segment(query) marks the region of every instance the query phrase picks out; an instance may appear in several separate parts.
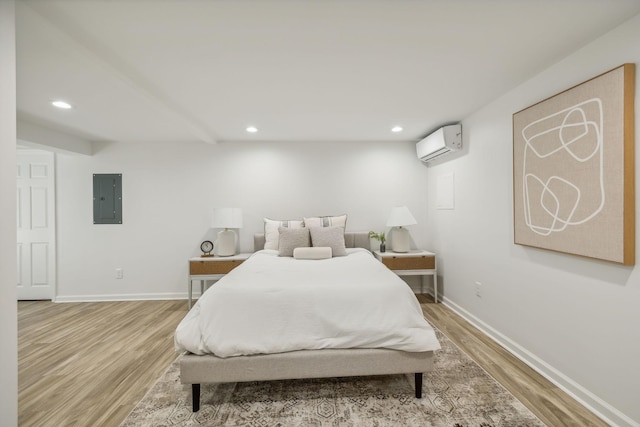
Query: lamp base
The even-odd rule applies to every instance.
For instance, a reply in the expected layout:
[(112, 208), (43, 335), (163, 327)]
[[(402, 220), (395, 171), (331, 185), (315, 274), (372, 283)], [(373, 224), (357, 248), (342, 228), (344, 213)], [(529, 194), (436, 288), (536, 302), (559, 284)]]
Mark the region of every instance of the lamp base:
[(216, 251), (218, 256), (231, 256), (235, 255), (236, 251), (236, 233), (232, 230), (227, 229), (218, 232), (216, 244)]
[(410, 236), (409, 231), (405, 228), (400, 227), (396, 228), (393, 228), (392, 231), (391, 241), (392, 245), (391, 250), (394, 252), (405, 253), (410, 251)]

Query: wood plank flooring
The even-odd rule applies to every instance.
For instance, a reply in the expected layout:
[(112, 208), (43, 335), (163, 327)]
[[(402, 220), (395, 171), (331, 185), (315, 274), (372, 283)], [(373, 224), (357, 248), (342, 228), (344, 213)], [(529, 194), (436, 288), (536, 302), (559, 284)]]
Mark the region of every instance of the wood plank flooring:
[(430, 321), (461, 349), (535, 414), (548, 426), (591, 426), (596, 427), (608, 425), (556, 386), (511, 354), (498, 344), (442, 304), (435, 304), (430, 296), (418, 295), (425, 317)]
[(173, 333), (178, 323), (187, 311), (187, 303), (183, 301), (136, 301), (128, 302), (70, 303), (59, 304), (48, 302), (18, 302), (19, 426), (118, 426), (138, 402), (177, 356), (173, 348)]
[[(186, 301), (138, 301), (130, 302), (73, 303), (18, 302), (19, 370), (19, 426), (118, 426), (176, 357), (173, 347), (173, 331), (188, 309)], [(420, 295), (419, 299), (426, 317), (530, 409), (549, 426), (603, 426), (607, 425), (567, 395), (441, 304), (434, 304), (430, 297)]]

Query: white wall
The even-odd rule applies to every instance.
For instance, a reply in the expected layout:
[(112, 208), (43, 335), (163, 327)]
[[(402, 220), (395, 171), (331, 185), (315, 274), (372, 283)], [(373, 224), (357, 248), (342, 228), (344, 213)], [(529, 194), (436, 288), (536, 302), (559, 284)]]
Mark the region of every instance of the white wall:
[[(407, 205), (420, 224), (410, 227), (417, 246), (423, 246), (426, 227), (426, 195), (425, 190), (426, 168), (416, 157), (414, 143), (247, 143), (230, 144), (108, 144), (94, 147), (95, 155), (89, 156), (57, 154), (57, 200), (58, 270), (57, 301), (185, 297), (187, 289), (187, 259), (198, 255), (200, 242), (205, 238), (215, 239), (215, 231), (210, 229), (210, 215), (214, 207), (239, 207), (243, 209), (244, 228), (239, 231), (241, 251), (253, 251), (253, 234), (262, 231), (264, 216), (279, 219), (348, 213), (347, 229), (354, 231), (383, 230), (392, 206)], [(92, 177), (93, 173), (123, 173), (123, 225), (92, 225)], [(124, 279), (115, 279), (115, 268), (123, 268)]]
[(0, 4), (0, 201), (0, 281), (2, 285), (0, 292), (0, 356), (0, 419), (3, 426), (16, 426), (18, 421), (17, 396), (17, 318), (16, 295), (17, 291), (16, 252), (16, 166), (15, 162), (16, 148), (16, 111), (15, 6), (13, 0), (2, 0)]
[[(512, 114), (534, 103), (627, 62), (640, 63), (640, 19), (639, 15), (462, 121), (465, 151), (429, 168), (427, 180), (429, 244), (438, 252), (446, 303), (473, 321), (615, 424), (624, 425), (640, 425), (640, 368), (640, 267), (629, 267), (513, 245), (512, 174)], [(437, 177), (451, 172), (455, 173), (455, 211), (435, 210)], [(636, 89), (636, 131), (640, 126), (639, 94)], [(482, 282), (482, 297), (475, 296), (475, 281)], [(636, 168), (640, 167), (640, 150), (636, 149)], [(636, 172), (636, 189), (640, 188), (640, 173)], [(636, 196), (636, 213), (640, 213), (638, 206), (640, 196)], [(637, 230), (640, 230), (640, 216), (636, 216)], [(636, 88), (640, 87), (640, 80), (636, 75)]]

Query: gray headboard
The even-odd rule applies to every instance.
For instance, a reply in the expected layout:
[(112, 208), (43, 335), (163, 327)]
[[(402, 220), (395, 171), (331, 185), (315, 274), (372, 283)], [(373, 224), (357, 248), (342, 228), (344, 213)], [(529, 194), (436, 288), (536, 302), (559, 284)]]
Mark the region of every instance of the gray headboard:
[[(363, 248), (371, 251), (370, 243), (369, 232), (345, 232), (345, 246), (348, 248)], [(265, 238), (264, 233), (255, 233), (254, 236), (254, 251), (263, 250), (265, 242)]]

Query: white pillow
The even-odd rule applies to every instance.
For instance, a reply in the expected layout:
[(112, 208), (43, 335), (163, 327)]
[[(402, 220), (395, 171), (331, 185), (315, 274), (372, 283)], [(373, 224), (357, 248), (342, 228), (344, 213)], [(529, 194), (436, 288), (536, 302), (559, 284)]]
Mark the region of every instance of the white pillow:
[(293, 250), (293, 257), (296, 259), (301, 259), (314, 260), (327, 259), (332, 257), (332, 251), (330, 247), (298, 247)]
[(327, 227), (336, 226), (346, 228), (347, 215), (345, 213), (344, 215), (334, 216), (330, 216), (314, 217), (304, 218), (304, 226), (309, 228), (314, 227)]
[(304, 224), (302, 220), (273, 220), (268, 218), (264, 218), (264, 224), (265, 242), (264, 249), (278, 250), (279, 246), (279, 234), (278, 227), (293, 228), (303, 228)]
[(344, 227), (313, 227), (309, 229), (311, 236), (312, 247), (330, 247), (332, 250), (332, 256), (343, 256), (347, 255), (346, 251), (344, 235)]

